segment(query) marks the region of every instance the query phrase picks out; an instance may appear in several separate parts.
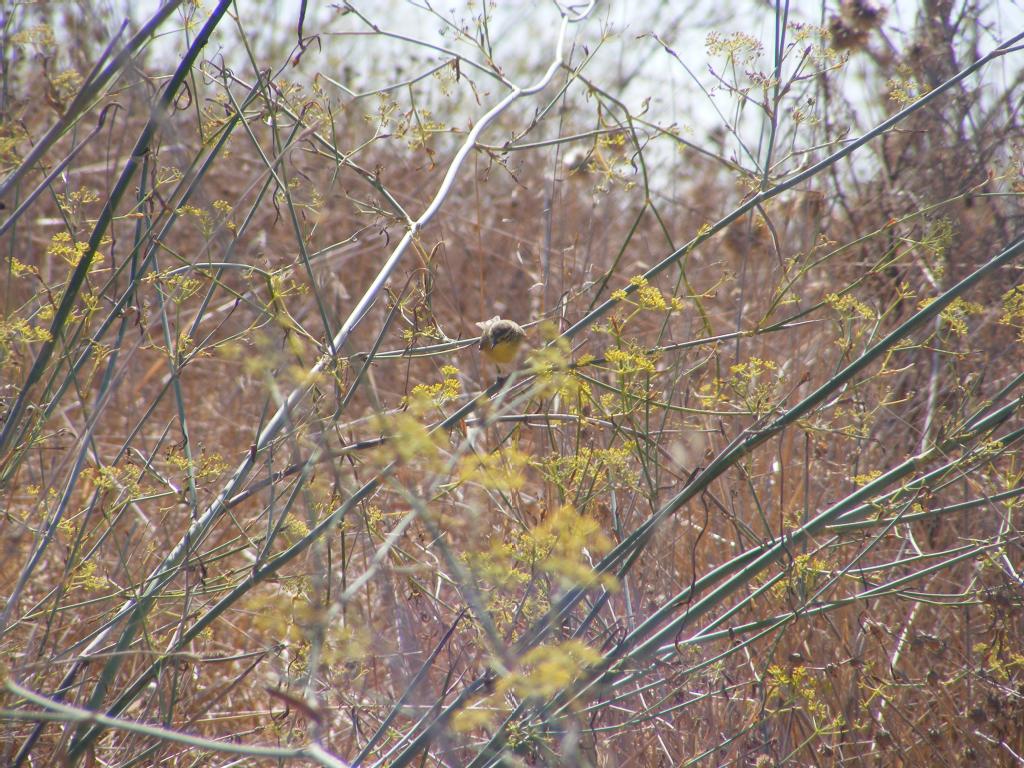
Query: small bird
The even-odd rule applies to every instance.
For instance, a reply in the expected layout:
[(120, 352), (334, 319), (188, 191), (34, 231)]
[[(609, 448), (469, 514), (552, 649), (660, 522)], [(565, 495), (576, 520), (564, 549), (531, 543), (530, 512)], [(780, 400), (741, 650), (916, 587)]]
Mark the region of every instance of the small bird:
[(476, 324), (482, 331), (479, 346), (481, 353), (499, 365), (512, 362), (515, 358), (521, 345), (525, 338), (525, 332), (523, 328), (513, 321), (494, 316), (490, 319)]

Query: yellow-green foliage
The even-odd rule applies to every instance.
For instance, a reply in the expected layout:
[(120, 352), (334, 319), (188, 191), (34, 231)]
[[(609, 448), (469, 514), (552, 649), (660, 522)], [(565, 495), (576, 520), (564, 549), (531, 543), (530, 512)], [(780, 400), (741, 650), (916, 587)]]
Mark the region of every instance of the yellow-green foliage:
[(595, 572), (590, 561), (590, 555), (600, 555), (610, 547), (610, 541), (593, 518), (580, 514), (571, 505), (564, 505), (551, 511), (543, 522), (523, 535), (518, 552), (526, 563), (535, 565), (543, 571), (559, 577), (565, 586), (604, 587), (612, 589), (616, 588), (617, 582), (611, 574), (600, 574)]
[(428, 424), (424, 423), (422, 414), (435, 407), (433, 401), (423, 394), (409, 400), (407, 410), (398, 413), (378, 415), (374, 417), (374, 423), (382, 436), (386, 438), (371, 454), (382, 464), (397, 460), (407, 463), (415, 462), (426, 468), (440, 469), (444, 466), (440, 451), (446, 442), (443, 433), (431, 430)]
[[(588, 668), (598, 663), (602, 658), (600, 653), (579, 640), (569, 640), (558, 644), (542, 645), (533, 648), (523, 655), (514, 669), (501, 676), (496, 683), (494, 693), (476, 699), (458, 711), (452, 721), (453, 731), (465, 732), (492, 725), (496, 719), (510, 710), (507, 700), (533, 699), (544, 700), (568, 688), (582, 676)], [(527, 735), (520, 733), (518, 738), (521, 742)]]
[[(226, 16), (203, 49), (195, 35), (221, 4), (182, 3), (151, 37), (125, 35), (104, 55), (113, 20), (94, 3), (9, 3), (0, 122), (0, 174), (6, 179), (3, 306), (0, 310), (0, 484), (4, 494), (4, 651), (39, 699), (120, 702), (126, 715), (214, 738), (301, 748), (313, 739), (346, 764), (384, 727), (362, 764), (647, 765), (990, 765), (1022, 752), (1014, 708), (1024, 676), (1020, 590), (1020, 368), (1015, 339), (1024, 340), (1024, 283), (1010, 258), (954, 299), (949, 289), (1008, 245), (1024, 193), (1021, 115), (1016, 106), (1015, 51), (979, 61), (974, 30), (985, 29), (982, 54), (1018, 30), (967, 8), (950, 36), (942, 18), (888, 19), (876, 0), (835, 0), (824, 11), (762, 3), (755, 23), (716, 25), (699, 69), (672, 26), (637, 2), (628, 29), (600, 12), (569, 26), (564, 66), (485, 126), (480, 120), (554, 50), (560, 2), (513, 19), (486, 4), (405, 4), (399, 27), (372, 3), (312, 14), (280, 35), (256, 2)], [(39, 726), (40, 705), (8, 694), (2, 751), (30, 764), (120, 764), (140, 750), (138, 735), (117, 728)], [(953, 88), (873, 134), (876, 121), (928, 93), (931, 61), (974, 63), (975, 101)], [(476, 347), (474, 322), (498, 314), (524, 324), (523, 354), (495, 369)], [(167, 766), (208, 757), (170, 740), (146, 744)], [(67, 666), (102, 626), (110, 635), (89, 666)], [(176, 93), (173, 55), (199, 52)], [(650, 91), (651, 72), (682, 95), (677, 101)], [(537, 43), (520, 57), (508, 35)], [(486, 131), (459, 152), (474, 125)]]
[(634, 288), (634, 292), (631, 297), (627, 291), (622, 289), (613, 292), (612, 297), (622, 304), (632, 305), (638, 310), (645, 310), (657, 312), (680, 311), (684, 308), (682, 301), (679, 297), (666, 298), (656, 286), (650, 284), (646, 277), (640, 276), (631, 277), (630, 283)]
[(841, 316), (846, 319), (857, 317), (861, 319), (870, 321), (876, 319), (876, 312), (859, 300), (851, 293), (845, 293), (841, 294), (833, 293), (828, 293), (825, 298), (825, 302), (831, 307)]
[(765, 682), (769, 698), (769, 705), (773, 711), (795, 710), (806, 716), (812, 724), (817, 734), (825, 734), (837, 732), (844, 724), (845, 720), (841, 712), (833, 715), (823, 700), (820, 673), (812, 672), (802, 665), (796, 666), (788, 670), (778, 665), (771, 665), (767, 671)]
[(487, 550), (467, 555), (467, 560), (478, 575), (494, 586), (505, 589), (524, 585), (538, 572), (557, 577), (562, 586), (572, 586), (617, 588), (617, 582), (611, 574), (599, 574), (594, 571), (590, 559), (608, 550), (610, 541), (594, 518), (578, 513), (571, 505), (563, 505), (547, 513), (539, 524), (504, 541), (492, 541)]
[(579, 381), (571, 369), (570, 362), (571, 348), (568, 340), (557, 336), (557, 329), (549, 324), (543, 324), (540, 329), (540, 333), (547, 343), (531, 351), (528, 357), (529, 368), (536, 378), (532, 389), (538, 397), (548, 397), (559, 395), (573, 399), (580, 395), (581, 389), (587, 386)]
[(786, 573), (785, 578), (778, 580), (772, 585), (771, 594), (778, 599), (786, 599), (787, 595), (794, 595), (799, 601), (807, 598), (831, 575), (832, 570), (824, 559), (807, 554), (801, 554), (794, 558)]
[(579, 640), (570, 640), (559, 644), (537, 646), (522, 656), (516, 671), (502, 677), (496, 687), (499, 694), (511, 694), (518, 698), (547, 698), (570, 686), (586, 669), (600, 661), (602, 655)]
[(462, 482), (476, 483), (486, 488), (507, 493), (521, 488), (526, 480), (525, 471), (530, 463), (530, 457), (513, 447), (507, 447), (489, 454), (469, 454), (460, 459), (459, 476)]
[[(982, 314), (985, 310), (984, 306), (976, 302), (967, 301), (958, 296), (940, 312), (940, 316), (953, 334), (964, 337), (968, 332), (967, 322), (970, 316)], [(932, 303), (935, 299), (924, 299), (919, 303), (919, 308), (923, 309)]]
[(461, 394), (462, 386), (458, 377), (459, 369), (451, 365), (444, 365), (441, 369), (444, 380), (430, 384), (423, 383), (414, 385), (410, 393), (410, 399), (428, 399), (438, 406), (454, 401)]
[(1002, 311), (998, 323), (1018, 329), (1018, 341), (1024, 342), (1024, 284), (1013, 287), (1002, 295)]
[(372, 639), (366, 629), (349, 619), (342, 620), (328, 609), (313, 604), (310, 599), (310, 585), (306, 580), (292, 579), (273, 594), (263, 593), (253, 596), (246, 604), (251, 613), (253, 628), (273, 643), (286, 643), (297, 662), (293, 672), (301, 673), (312, 642), (317, 641), (323, 662), (330, 664), (344, 664), (361, 660), (372, 646)]
[(760, 416), (771, 411), (775, 406), (780, 391), (781, 383), (777, 364), (772, 361), (753, 357), (746, 362), (733, 365), (729, 368), (730, 376), (726, 379), (716, 378), (709, 383), (702, 384), (697, 392), (697, 396), (706, 408), (713, 409), (728, 405), (735, 410)]
[(611, 487), (636, 488), (639, 478), (634, 463), (635, 441), (627, 440), (614, 447), (606, 448), (596, 448), (589, 446), (581, 446), (572, 454), (556, 454), (546, 457), (538, 463), (538, 467), (548, 481), (555, 485), (565, 496), (574, 496), (578, 492), (583, 492), (588, 498), (601, 493)]
[(931, 88), (926, 84), (921, 83), (914, 74), (913, 70), (908, 64), (902, 64), (897, 67), (898, 75), (889, 79), (886, 85), (890, 99), (900, 107), (908, 106), (929, 92)]

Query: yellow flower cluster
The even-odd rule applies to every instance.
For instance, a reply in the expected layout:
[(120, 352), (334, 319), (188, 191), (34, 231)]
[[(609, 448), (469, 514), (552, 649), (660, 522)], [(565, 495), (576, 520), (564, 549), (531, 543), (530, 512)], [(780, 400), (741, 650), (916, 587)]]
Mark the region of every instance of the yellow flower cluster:
[(459, 369), (450, 365), (446, 365), (441, 368), (444, 380), (430, 384), (419, 384), (414, 386), (409, 397), (414, 400), (419, 399), (429, 400), (438, 406), (451, 402), (458, 398), (462, 390), (461, 383), (458, 377)]

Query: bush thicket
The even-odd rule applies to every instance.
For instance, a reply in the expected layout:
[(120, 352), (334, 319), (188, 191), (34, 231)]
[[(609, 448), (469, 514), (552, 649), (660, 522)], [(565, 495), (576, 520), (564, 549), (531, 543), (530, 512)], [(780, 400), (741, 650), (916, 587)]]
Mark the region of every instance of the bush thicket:
[[(425, 5), (304, 7), (284, 34), (267, 8), (175, 2), (126, 27), (71, 3), (15, 4), (4, 13), (0, 191), (4, 267), (0, 323), (0, 486), (3, 490), (0, 759), (8, 765), (505, 765), (1020, 765), (1024, 751), (1020, 416), (1024, 317), (1020, 36), (998, 5), (924, 0), (912, 19), (857, 0), (799, 17), (785, 3), (715, 19), (702, 54), (684, 44), (693, 19), (651, 3), (648, 27), (616, 28), (602, 7), (473, 5), (444, 14)], [(500, 372), (477, 353), (477, 323), (498, 313), (528, 326), (528, 349)]]

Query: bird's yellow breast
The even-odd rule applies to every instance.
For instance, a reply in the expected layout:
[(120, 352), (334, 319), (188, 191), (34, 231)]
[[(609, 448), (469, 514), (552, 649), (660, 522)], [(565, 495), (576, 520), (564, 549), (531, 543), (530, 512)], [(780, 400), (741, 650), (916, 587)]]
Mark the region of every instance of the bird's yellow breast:
[(486, 356), (495, 362), (501, 364), (506, 364), (512, 361), (515, 357), (522, 340), (520, 339), (498, 341), (494, 346), (486, 346), (481, 350)]

